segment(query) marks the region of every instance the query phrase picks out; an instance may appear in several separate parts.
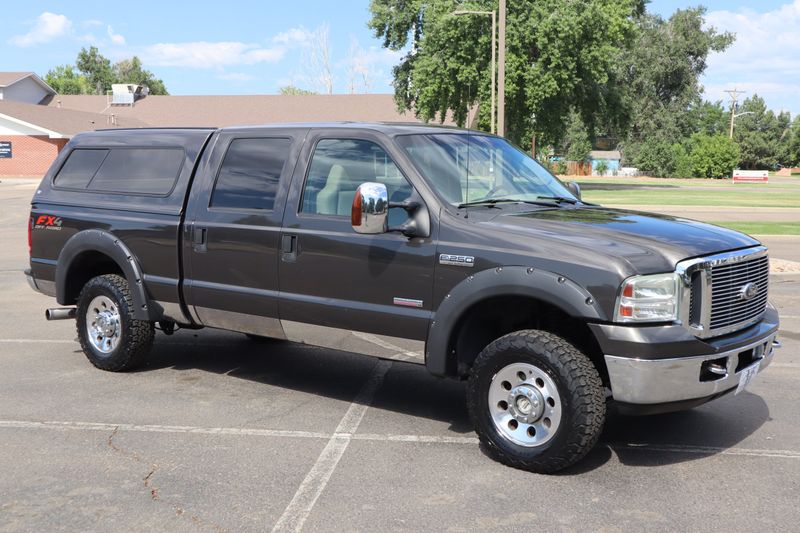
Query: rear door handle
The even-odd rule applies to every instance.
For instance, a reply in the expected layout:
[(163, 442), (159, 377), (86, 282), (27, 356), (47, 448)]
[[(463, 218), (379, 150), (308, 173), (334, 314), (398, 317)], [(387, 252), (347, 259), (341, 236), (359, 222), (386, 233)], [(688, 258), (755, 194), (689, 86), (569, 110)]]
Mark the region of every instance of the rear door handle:
[(281, 239), (281, 257), (284, 262), (295, 262), (297, 257), (297, 236), (284, 234)]
[(199, 253), (203, 253), (207, 251), (207, 228), (205, 228), (194, 226), (192, 233), (192, 240), (193, 250)]

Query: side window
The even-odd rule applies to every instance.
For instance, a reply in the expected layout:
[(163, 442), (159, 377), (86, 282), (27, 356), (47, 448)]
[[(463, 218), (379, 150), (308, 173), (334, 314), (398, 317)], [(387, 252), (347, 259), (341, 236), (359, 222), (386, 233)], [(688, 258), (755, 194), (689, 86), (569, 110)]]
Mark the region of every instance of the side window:
[[(412, 188), (388, 154), (379, 146), (371, 141), (350, 139), (323, 139), (318, 142), (313, 155), (304, 190), (301, 212), (322, 215), (350, 216), (352, 202), (356, 190), (363, 182), (377, 182), (387, 185), (390, 202), (403, 202), (411, 196)], [(391, 209), (389, 219), (389, 225), (400, 225), (407, 217), (403, 209)]]
[(182, 148), (112, 148), (109, 152), (93, 179), (89, 182), (88, 188), (93, 191), (126, 193), (152, 195), (166, 195), (172, 190), (183, 164), (185, 154)]
[(249, 209), (272, 210), (281, 175), (288, 156), (292, 139), (284, 138), (250, 138), (246, 139), (233, 139), (223, 160), (211, 199), (210, 206), (220, 208)]
[(69, 155), (66, 161), (58, 172), (54, 182), (57, 187), (85, 189), (97, 172), (110, 151), (106, 149), (75, 149)]

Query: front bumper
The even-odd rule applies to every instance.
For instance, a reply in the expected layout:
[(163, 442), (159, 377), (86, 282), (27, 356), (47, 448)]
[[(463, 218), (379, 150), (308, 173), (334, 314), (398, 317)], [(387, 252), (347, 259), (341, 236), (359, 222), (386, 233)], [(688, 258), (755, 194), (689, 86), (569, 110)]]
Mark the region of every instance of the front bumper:
[[(640, 412), (658, 412), (690, 407), (718, 397), (738, 387), (744, 369), (757, 365), (759, 373), (771, 363), (778, 343), (778, 318), (776, 310), (769, 306), (761, 322), (727, 338), (722, 338), (705, 343), (705, 353), (685, 353), (681, 348), (687, 347), (682, 339), (674, 343), (664, 342), (659, 347), (651, 346), (652, 351), (636, 353), (641, 346), (637, 343), (630, 344), (630, 349), (613, 355), (606, 351), (605, 360), (614, 401), (627, 407), (626, 411), (633, 411), (632, 406), (650, 407)], [(624, 343), (615, 340), (614, 347), (624, 347)]]

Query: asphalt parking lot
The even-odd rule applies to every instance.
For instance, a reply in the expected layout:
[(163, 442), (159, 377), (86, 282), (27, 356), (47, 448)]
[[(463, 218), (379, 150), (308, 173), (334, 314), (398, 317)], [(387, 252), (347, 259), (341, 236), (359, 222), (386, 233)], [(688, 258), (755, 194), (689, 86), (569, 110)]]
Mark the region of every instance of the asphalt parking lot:
[(169, 338), (159, 333), (150, 362), (139, 371), (123, 374), (104, 373), (91, 367), (75, 341), (74, 321), (45, 322), (43, 310), (55, 302), (30, 290), (25, 281), (27, 206), (36, 184), (10, 180), (0, 183), (0, 511), (0, 531), (196, 531), (304, 530), (309, 531), (434, 531), (503, 530), (578, 531), (702, 530), (706, 531), (797, 530), (800, 519), (800, 411), (797, 407), (800, 372), (800, 274), (773, 277), (771, 298), (782, 313), (782, 347), (770, 368), (758, 377), (749, 390), (687, 412), (641, 418), (612, 417), (599, 445), (583, 462), (556, 476), (541, 476), (503, 467), (482, 453), (466, 416), (463, 384), (437, 380), (419, 366), (287, 343), (256, 343), (241, 335), (216, 331), (179, 332)]

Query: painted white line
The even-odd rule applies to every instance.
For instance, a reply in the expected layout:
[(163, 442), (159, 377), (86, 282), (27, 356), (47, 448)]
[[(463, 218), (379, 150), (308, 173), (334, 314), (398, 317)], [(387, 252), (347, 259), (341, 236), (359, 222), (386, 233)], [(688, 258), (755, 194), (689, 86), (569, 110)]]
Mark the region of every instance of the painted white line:
[(301, 531), (305, 522), (336, 468), (366, 412), (391, 365), (388, 361), (382, 360), (377, 362), (370, 376), (353, 401), (317, 460), (300, 485), (291, 501), (273, 528), (273, 532)]
[(624, 448), (630, 450), (638, 450), (710, 455), (720, 454), (725, 455), (751, 456), (764, 457), (774, 457), (800, 459), (800, 452), (789, 450), (777, 450), (759, 449), (711, 447), (683, 445), (669, 445), (638, 443), (626, 443), (624, 444), (609, 444), (613, 448)]
[(25, 344), (76, 344), (76, 341), (72, 340), (64, 340), (42, 339), (0, 339), (0, 343)]
[(328, 433), (291, 430), (282, 430), (247, 428), (202, 427), (182, 426), (150, 425), (87, 422), (33, 421), (0, 420), (0, 428), (41, 429), (98, 431), (124, 431), (154, 433), (167, 433), (200, 434), (246, 436), (306, 438), (328, 439), (332, 436)]
[(353, 331), (352, 335), (365, 341), (395, 352), (389, 359), (396, 359), (404, 361), (417, 361), (424, 360), (423, 352), (419, 351), (407, 351), (406, 349), (384, 340), (375, 335), (361, 332)]
[(780, 317), (782, 319), (800, 319), (800, 315), (785, 315), (781, 314)]
[[(320, 432), (247, 428), (204, 427), (85, 422), (0, 420), (0, 428), (44, 430), (117, 431), (182, 434), (202, 434), (213, 435), (328, 439), (329, 441), (346, 442), (351, 440), (381, 442), (431, 443), (469, 445), (476, 445), (479, 441), (476, 437), (394, 434), (355, 434), (351, 431), (338, 431), (333, 434)], [(708, 455), (724, 455), (800, 459), (800, 451), (718, 447), (704, 446), (637, 443), (604, 443), (614, 449), (637, 450), (647, 452), (663, 452)], [(359, 405), (342, 418), (342, 422), (347, 422), (345, 429), (356, 429), (368, 406)]]

